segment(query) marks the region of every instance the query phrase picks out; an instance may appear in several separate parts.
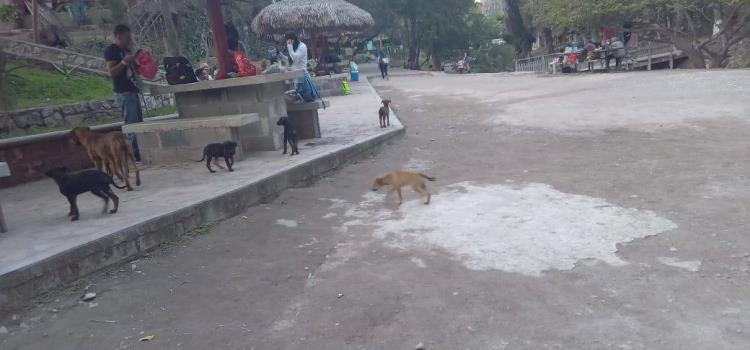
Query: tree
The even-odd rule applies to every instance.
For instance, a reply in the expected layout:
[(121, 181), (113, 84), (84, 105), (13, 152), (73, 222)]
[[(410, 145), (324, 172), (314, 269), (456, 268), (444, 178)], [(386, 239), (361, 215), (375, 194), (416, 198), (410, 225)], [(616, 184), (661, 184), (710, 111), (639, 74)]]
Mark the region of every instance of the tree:
[(516, 52), (516, 56), (521, 57), (528, 55), (531, 51), (532, 44), (534, 41), (534, 37), (527, 28), (522, 15), (520, 5), (521, 0), (504, 0), (505, 22), (506, 28), (513, 38), (513, 44)]

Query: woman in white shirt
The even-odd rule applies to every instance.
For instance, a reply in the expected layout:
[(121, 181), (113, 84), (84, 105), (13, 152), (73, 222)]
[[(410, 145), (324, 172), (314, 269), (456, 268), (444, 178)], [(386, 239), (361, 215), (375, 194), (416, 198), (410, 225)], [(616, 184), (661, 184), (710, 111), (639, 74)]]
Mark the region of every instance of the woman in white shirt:
[(319, 92), (307, 70), (308, 56), (307, 46), (299, 40), (299, 36), (295, 32), (290, 32), (285, 35), (287, 46), (288, 55), (291, 61), (290, 71), (303, 71), (304, 73), (303, 77), (296, 80), (295, 85), (297, 92), (305, 102), (311, 102), (320, 99)]

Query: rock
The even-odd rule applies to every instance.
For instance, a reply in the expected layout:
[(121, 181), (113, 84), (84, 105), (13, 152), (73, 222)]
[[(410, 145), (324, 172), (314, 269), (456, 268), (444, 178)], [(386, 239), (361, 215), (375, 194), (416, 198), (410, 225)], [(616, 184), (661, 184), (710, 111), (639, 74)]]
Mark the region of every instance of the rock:
[(0, 335), (8, 334), (8, 329), (4, 326), (0, 326)]
[(55, 127), (60, 126), (64, 124), (64, 119), (61, 113), (57, 111), (55, 111), (53, 115), (48, 117), (43, 120), (44, 124), (48, 127)]
[(103, 109), (103, 102), (101, 101), (93, 101), (89, 103), (89, 108), (94, 111), (98, 111), (102, 109)]
[(48, 118), (48, 117), (52, 116), (55, 111), (54, 109), (50, 108), (43, 108), (41, 112), (41, 116), (44, 118)]
[(150, 341), (154, 339), (156, 337), (153, 335), (147, 335), (149, 336), (145, 336), (139, 339), (139, 341), (143, 342), (148, 341)]
[(97, 295), (95, 294), (97, 293), (90, 292), (85, 294), (84, 294), (81, 299), (85, 302), (87, 302), (95, 299)]
[(21, 322), (19, 326), (21, 327), (19, 328), (28, 329), (31, 327), (29, 325), (24, 322)]
[(338, 297), (339, 299), (343, 297), (345, 295), (342, 293), (338, 293), (337, 295), (337, 299)]
[(421, 342), (420, 342), (416, 345), (415, 349), (418, 350), (424, 350), (426, 349), (424, 344)]
[(82, 104), (77, 104), (73, 106), (73, 109), (78, 113), (83, 113), (88, 111), (89, 110), (88, 106), (84, 103), (80, 103)]
[(82, 124), (84, 120), (84, 116), (82, 115), (72, 114), (74, 115), (67, 115), (65, 118), (65, 123), (69, 125), (74, 126)]
[(69, 115), (77, 113), (76, 112), (73, 106), (74, 105), (66, 105), (62, 107), (62, 111), (65, 115)]

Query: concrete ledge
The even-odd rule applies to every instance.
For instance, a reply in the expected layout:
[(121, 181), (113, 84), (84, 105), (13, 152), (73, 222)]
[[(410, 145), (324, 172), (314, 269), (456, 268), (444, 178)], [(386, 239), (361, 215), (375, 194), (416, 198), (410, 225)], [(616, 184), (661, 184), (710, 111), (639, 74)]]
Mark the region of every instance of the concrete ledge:
[(6, 177), (11, 175), (11, 173), (7, 163), (4, 162), (0, 162), (0, 177)]
[(0, 275), (0, 313), (7, 313), (24, 306), (34, 298), (55, 288), (69, 284), (92, 273), (136, 256), (198, 228), (203, 224), (225, 219), (237, 215), (247, 208), (256, 204), (276, 197), (281, 191), (294, 186), (309, 184), (329, 172), (352, 160), (357, 159), (395, 136), (404, 134), (405, 128), (397, 123), (390, 131), (363, 139), (359, 142), (334, 150), (322, 153), (304, 163), (285, 166), (260, 180), (223, 193), (218, 193), (212, 198), (196, 203), (186, 204), (182, 207), (142, 222), (135, 222), (125, 229), (113, 229), (101, 238), (80, 245), (39, 261), (22, 266)]

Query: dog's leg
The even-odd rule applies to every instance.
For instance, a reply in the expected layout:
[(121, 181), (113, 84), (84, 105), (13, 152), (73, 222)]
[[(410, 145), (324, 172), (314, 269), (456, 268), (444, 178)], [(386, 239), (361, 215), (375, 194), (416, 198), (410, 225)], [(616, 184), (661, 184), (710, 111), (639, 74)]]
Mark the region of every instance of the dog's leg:
[(232, 164), (230, 164), (229, 157), (224, 157), (224, 159), (228, 169), (228, 171), (232, 172), (234, 171), (232, 167)]
[(72, 213), (71, 217), (71, 221), (77, 221), (79, 218), (79, 212), (76, 201), (77, 197), (75, 195), (71, 196), (66, 196), (70, 204), (70, 212)]
[(396, 191), (399, 199), (399, 206), (402, 205), (403, 201), (401, 189), (401, 187), (396, 187)]
[[(214, 158), (214, 165), (221, 169), (225, 169), (224, 166), (222, 166), (219, 162), (219, 157), (215, 157), (217, 158)], [(225, 159), (226, 161), (226, 158)]]
[(94, 189), (96, 190), (91, 190), (91, 193), (105, 201), (104, 202), (104, 204), (102, 212), (102, 214), (106, 214), (109, 208), (109, 198), (104, 194), (102, 190), (98, 189)]
[(287, 154), (287, 149), (288, 137), (286, 131), (284, 132), (283, 143), (283, 153), (281, 154)]
[(299, 154), (297, 144), (297, 136), (295, 135), (290, 138), (291, 154), (293, 156), (297, 154)]
[(136, 161), (134, 157), (134, 153), (132, 149), (132, 145), (126, 143), (127, 155), (127, 157), (132, 164), (135, 172), (136, 178), (136, 186), (140, 186), (141, 182), (139, 170), (137, 166)]
[(423, 182), (419, 186), (413, 185), (412, 184), (412, 189), (416, 192), (422, 195), (426, 196), (426, 200), (423, 204), (428, 205), (430, 202), (431, 194), (427, 191), (426, 186)]
[(390, 126), (389, 111), (388, 112), (385, 116), (386, 122), (386, 126), (388, 127)]
[(112, 154), (112, 158), (113, 166), (116, 172), (120, 174), (119, 177), (124, 181), (128, 191), (134, 191), (129, 181), (129, 176), (127, 168), (123, 163), (122, 155), (118, 154)]
[(115, 214), (118, 210), (119, 206), (119, 199), (114, 193), (108, 185), (104, 192), (109, 198), (111, 198), (114, 204), (114, 208), (108, 212), (111, 214)]
[(209, 156), (207, 156), (206, 165), (208, 169), (211, 173), (215, 173), (215, 172), (211, 167), (211, 161), (213, 157)]

